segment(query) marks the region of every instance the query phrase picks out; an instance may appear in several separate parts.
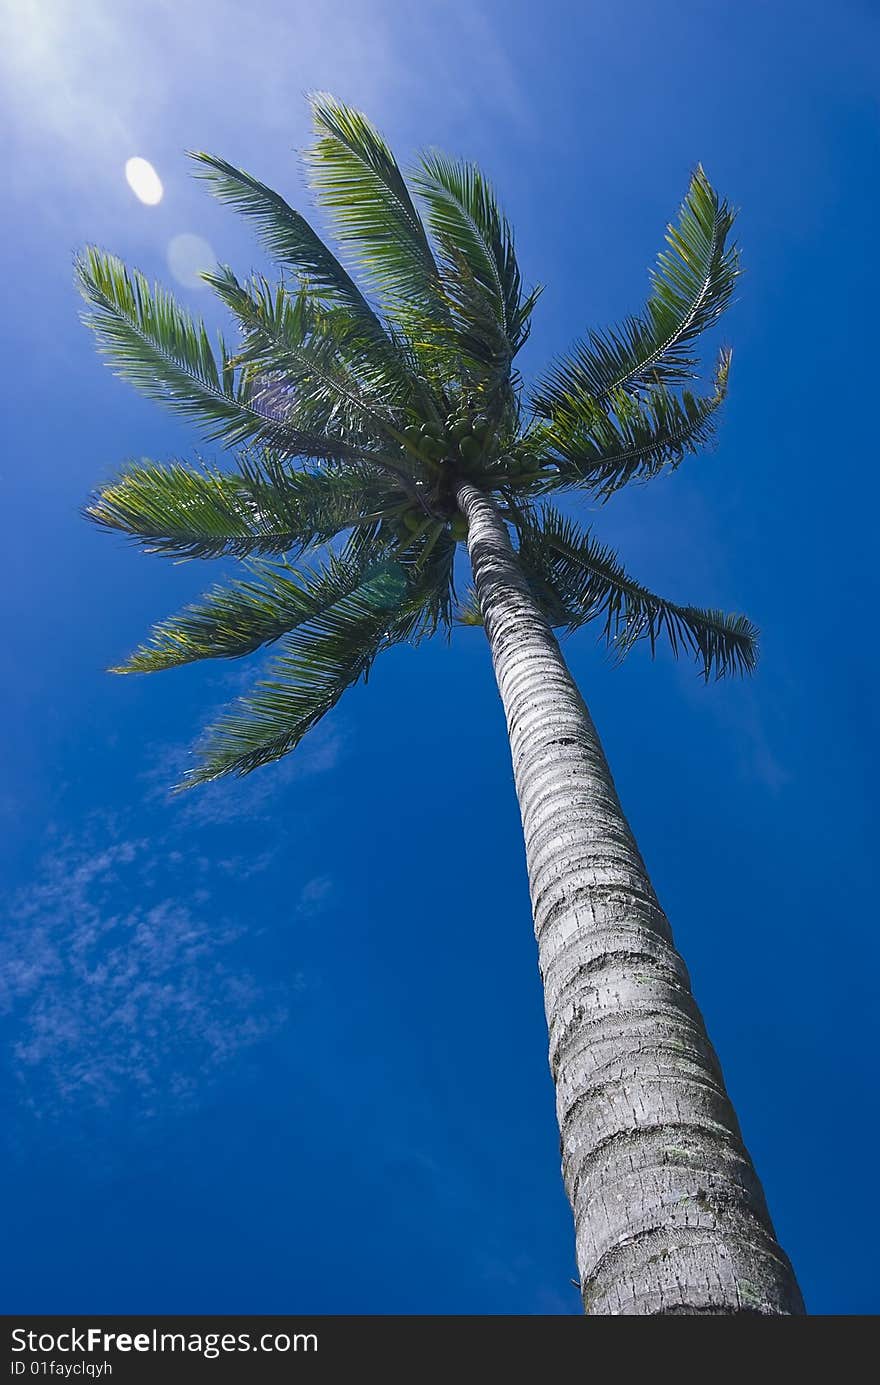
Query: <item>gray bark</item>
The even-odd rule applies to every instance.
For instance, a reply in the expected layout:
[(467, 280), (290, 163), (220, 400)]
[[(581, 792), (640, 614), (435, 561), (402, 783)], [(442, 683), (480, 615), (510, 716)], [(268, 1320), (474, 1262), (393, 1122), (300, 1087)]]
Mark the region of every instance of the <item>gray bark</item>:
[(779, 1244), (685, 970), (621, 806), (592, 719), (565, 665), (561, 651), (520, 570), (505, 524), (490, 499), (465, 482), (455, 492), (469, 525), (468, 545), (479, 600), (508, 726), (516, 789), (520, 805), (560, 1127), (563, 1180), (574, 1212), (577, 1260), (585, 1313), (592, 1314), (799, 1314), (805, 1310), (791, 1266)]

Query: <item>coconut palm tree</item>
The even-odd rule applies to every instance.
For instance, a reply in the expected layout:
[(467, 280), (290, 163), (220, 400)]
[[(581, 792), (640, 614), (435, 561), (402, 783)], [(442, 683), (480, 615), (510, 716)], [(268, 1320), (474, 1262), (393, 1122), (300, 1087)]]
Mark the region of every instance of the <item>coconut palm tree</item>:
[[(421, 157), (407, 182), (383, 138), (363, 115), (322, 94), (311, 99), (317, 139), (305, 158), (318, 204), (332, 217), (340, 259), (299, 213), (255, 177), (206, 152), (191, 156), (213, 193), (248, 218), (283, 277), (241, 280), (226, 266), (204, 275), (238, 325), (234, 346), (218, 341), (164, 291), (108, 254), (88, 248), (78, 260), (78, 278), (100, 348), (113, 370), (234, 449), (234, 466), (137, 463), (93, 496), (86, 513), (101, 527), (125, 534), (146, 551), (186, 558), (237, 557), (245, 570), (161, 624), (116, 672), (152, 672), (200, 659), (243, 656), (274, 644), (277, 650), (255, 686), (209, 729), (183, 787), (248, 773), (289, 753), (388, 648), (471, 623), (485, 628), (507, 723), (522, 822), (561, 1133), (562, 1173), (573, 1210), (583, 1307), (590, 1314), (796, 1314), (804, 1310), (793, 1272), (780, 1246), (682, 962), (624, 814), (593, 721), (563, 659), (558, 638), (594, 621), (617, 656), (641, 640), (695, 656), (706, 679), (753, 670), (757, 632), (745, 617), (668, 601), (631, 577), (611, 550), (551, 500), (562, 495), (608, 499), (629, 482), (656, 477), (708, 443), (726, 390), (730, 355), (721, 351), (709, 389), (694, 393), (696, 341), (728, 305), (738, 272), (737, 250), (728, 242), (734, 215), (698, 167), (655, 269), (645, 311), (612, 330), (591, 333), (548, 370), (527, 396), (514, 362), (528, 334), (539, 290), (525, 292), (509, 226), (480, 170), (434, 153)], [(457, 596), (456, 553), (466, 543), (474, 586)]]

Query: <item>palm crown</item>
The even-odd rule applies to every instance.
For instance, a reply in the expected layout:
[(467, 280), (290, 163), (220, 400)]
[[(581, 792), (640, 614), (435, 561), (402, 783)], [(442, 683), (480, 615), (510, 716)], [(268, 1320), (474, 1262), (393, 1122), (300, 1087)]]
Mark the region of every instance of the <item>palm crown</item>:
[(236, 556), (246, 571), (161, 624), (117, 672), (147, 672), (205, 658), (242, 656), (279, 641), (266, 675), (209, 731), (187, 784), (245, 772), (287, 754), (389, 646), (481, 620), (473, 598), (456, 599), (454, 566), (457, 544), (467, 537), (454, 486), (464, 478), (493, 498), (514, 536), (521, 568), (551, 625), (569, 631), (597, 619), (610, 646), (622, 653), (642, 637), (694, 652), (706, 677), (753, 668), (757, 633), (745, 617), (666, 602), (627, 575), (614, 553), (546, 500), (555, 492), (580, 491), (603, 501), (631, 480), (654, 477), (709, 441), (727, 383), (729, 352), (721, 351), (710, 392), (694, 394), (694, 342), (727, 305), (738, 273), (737, 251), (727, 243), (734, 215), (698, 168), (653, 274), (644, 313), (607, 332), (591, 334), (549, 369), (525, 400), (515, 360), (527, 337), (538, 290), (524, 290), (508, 223), (478, 168), (433, 153), (420, 158), (408, 184), (382, 137), (363, 115), (323, 95), (311, 100), (317, 138), (306, 159), (317, 200), (332, 216), (341, 252), (359, 272), (361, 286), (300, 214), (257, 179), (214, 156), (194, 154), (197, 170), (218, 197), (247, 216), (283, 274), (276, 285), (259, 276), (242, 283), (227, 266), (204, 276), (237, 321), (238, 340), (212, 344), (204, 324), (114, 257), (90, 247), (78, 259), (78, 278), (102, 352), (117, 373), (207, 428), (207, 436), (238, 448), (235, 470), (139, 462), (93, 496), (86, 513), (101, 526), (123, 532), (147, 550), (187, 558)]

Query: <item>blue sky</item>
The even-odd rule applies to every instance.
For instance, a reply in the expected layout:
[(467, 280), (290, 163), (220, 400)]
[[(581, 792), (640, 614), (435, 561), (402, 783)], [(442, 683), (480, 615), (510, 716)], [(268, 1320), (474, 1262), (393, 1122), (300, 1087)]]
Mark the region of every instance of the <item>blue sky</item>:
[[(166, 792), (206, 716), (246, 684), (240, 663), (120, 680), (103, 674), (155, 621), (204, 588), (217, 570), (147, 558), (90, 529), (77, 515), (87, 492), (128, 458), (215, 455), (194, 433), (111, 377), (79, 324), (70, 261), (92, 239), (169, 283), (169, 242), (195, 234), (242, 270), (260, 261), (247, 232), (188, 176), (185, 148), (217, 151), (306, 203), (294, 151), (308, 140), (304, 90), (324, 88), (370, 112), (402, 156), (425, 144), (479, 159), (497, 184), (516, 227), (524, 272), (547, 285), (523, 365), (527, 373), (585, 329), (639, 308), (652, 260), (697, 159), (736, 205), (747, 273), (724, 332), (735, 348), (730, 395), (717, 449), (671, 476), (616, 499), (595, 520), (640, 578), (678, 599), (745, 610), (763, 629), (761, 666), (751, 682), (702, 686), (693, 668), (638, 650), (614, 670), (586, 631), (566, 649), (604, 738), (624, 802), (687, 961), (778, 1226), (814, 1313), (876, 1311), (877, 1199), (857, 1191), (876, 1144), (876, 854), (871, 812), (876, 770), (876, 642), (870, 628), (878, 492), (872, 408), (876, 276), (878, 15), (873, 3), (521, 2), (267, 4), (107, 0), (3, 1), (6, 455), (2, 831), (4, 920), (0, 943), (0, 1048), (9, 1239), (0, 1296), (5, 1311), (578, 1313), (518, 822), (502, 720), (481, 632), (388, 656), (295, 757), (248, 780), (169, 802)], [(133, 155), (150, 158), (166, 186), (159, 206), (140, 205), (122, 175)], [(205, 291), (179, 287), (189, 305), (209, 311)]]

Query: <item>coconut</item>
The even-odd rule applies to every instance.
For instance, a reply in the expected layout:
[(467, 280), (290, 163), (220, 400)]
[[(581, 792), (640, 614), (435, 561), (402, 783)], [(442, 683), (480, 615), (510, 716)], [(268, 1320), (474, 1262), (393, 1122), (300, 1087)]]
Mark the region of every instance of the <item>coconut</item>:
[(488, 434), (491, 426), (491, 423), (488, 417), (484, 415), (479, 415), (474, 418), (472, 426), (472, 431), (479, 441), (483, 441)]
[(479, 442), (471, 433), (462, 438), (459, 444), (459, 450), (462, 457), (466, 462), (475, 463), (480, 459), (482, 452), (482, 448)]
[(436, 462), (441, 460), (445, 456), (447, 449), (447, 445), (445, 440), (434, 437), (428, 437), (423, 440), (423, 444), (422, 451), (429, 459)]

